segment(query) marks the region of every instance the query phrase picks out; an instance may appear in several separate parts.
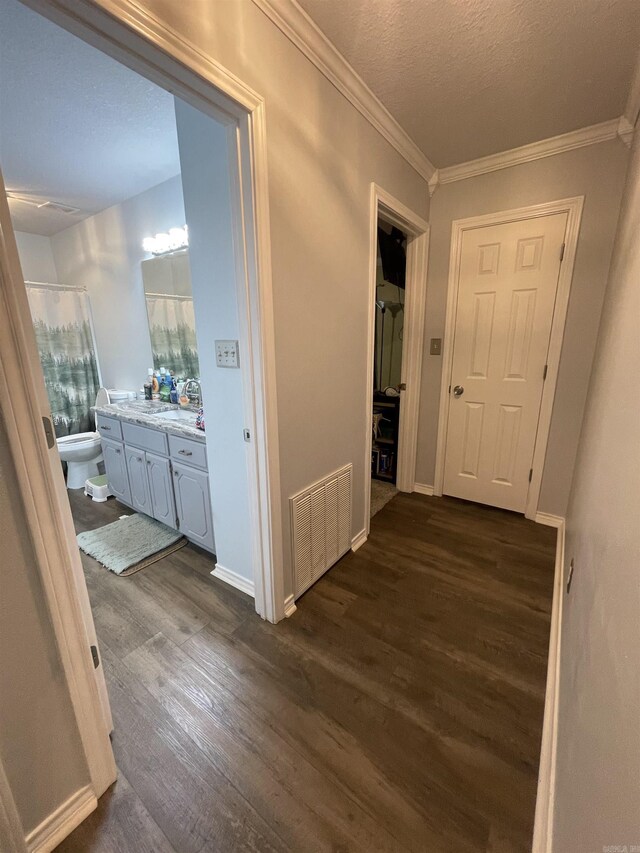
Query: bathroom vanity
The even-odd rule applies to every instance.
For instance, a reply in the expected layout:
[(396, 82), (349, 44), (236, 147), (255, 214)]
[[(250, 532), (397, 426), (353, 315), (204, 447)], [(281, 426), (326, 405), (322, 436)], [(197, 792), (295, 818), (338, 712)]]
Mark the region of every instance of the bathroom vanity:
[(195, 412), (155, 401), (132, 401), (126, 403), (106, 405), (95, 409), (97, 430), (100, 434), (106, 475), (111, 492), (121, 502), (183, 533), (190, 541), (215, 554), (215, 544), (211, 508), (205, 436), (195, 425)]

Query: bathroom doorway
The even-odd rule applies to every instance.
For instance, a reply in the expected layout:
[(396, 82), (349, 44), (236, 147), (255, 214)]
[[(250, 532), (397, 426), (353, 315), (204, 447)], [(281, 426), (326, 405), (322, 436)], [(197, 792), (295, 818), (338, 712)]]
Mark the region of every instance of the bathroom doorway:
[(370, 518), (399, 491), (410, 492), (414, 489), (418, 410), (421, 376), (429, 225), (407, 207), (374, 184), (372, 184), (370, 230), (371, 237), (370, 274), (371, 309), (369, 328), (369, 365), (366, 422), (367, 430), (365, 479), (365, 535), (368, 534)]
[[(256, 611), (273, 622), (284, 616), (281, 567), (280, 493), (272, 362), (273, 342), (266, 195), (263, 102), (222, 69), (202, 70), (199, 56), (185, 51), (175, 60), (155, 46), (165, 34), (148, 27), (145, 39), (89, 3), (66, 11), (62, 6), (33, 2), (58, 24), (66, 27), (162, 87), (182, 101), (184, 122), (198, 123), (206, 139), (187, 133), (193, 146), (201, 142), (200, 153), (190, 149), (189, 158), (194, 165), (200, 156), (209, 170), (205, 178), (192, 176), (191, 204), (194, 215), (187, 214), (193, 239), (190, 250), (225, 239), (225, 281), (232, 285), (225, 312), (219, 312), (217, 327), (210, 323), (212, 287), (199, 284), (199, 300), (211, 349), (198, 354), (207, 364), (202, 369), (203, 384), (220, 393), (220, 410), (227, 414), (214, 453), (224, 464), (214, 466), (221, 477), (233, 480), (224, 501), (231, 508), (240, 499), (245, 511), (237, 513), (227, 534), (230, 543), (240, 542), (250, 555)], [(4, 188), (0, 180), (0, 326), (0, 353), (3, 418), (37, 555), (38, 566), (90, 774), (92, 796), (98, 797), (115, 778), (108, 733), (111, 727), (100, 654), (66, 492), (33, 325)], [(236, 344), (237, 372), (233, 373), (217, 363), (215, 340)], [(211, 164), (212, 139), (224, 157)], [(203, 199), (197, 187), (205, 188), (209, 206), (205, 216)], [(16, 122), (2, 121), (8, 134), (16, 131)], [(80, 246), (75, 260), (82, 264), (87, 246)], [(216, 192), (215, 182), (226, 187), (226, 195)], [(118, 49), (111, 40), (114, 29), (118, 29)], [(226, 404), (230, 383), (233, 387), (231, 405)], [(126, 222), (119, 223), (122, 236), (127, 236)], [(137, 339), (131, 335), (128, 344), (133, 348)], [(228, 348), (222, 348), (221, 357), (227, 358)]]

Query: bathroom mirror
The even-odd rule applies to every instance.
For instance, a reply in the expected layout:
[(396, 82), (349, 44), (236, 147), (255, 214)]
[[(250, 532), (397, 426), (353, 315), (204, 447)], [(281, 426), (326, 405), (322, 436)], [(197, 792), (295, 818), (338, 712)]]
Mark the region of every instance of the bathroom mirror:
[(153, 359), (155, 368), (163, 367), (173, 371), (176, 379), (199, 378), (199, 368), (188, 249), (143, 260), (141, 265)]

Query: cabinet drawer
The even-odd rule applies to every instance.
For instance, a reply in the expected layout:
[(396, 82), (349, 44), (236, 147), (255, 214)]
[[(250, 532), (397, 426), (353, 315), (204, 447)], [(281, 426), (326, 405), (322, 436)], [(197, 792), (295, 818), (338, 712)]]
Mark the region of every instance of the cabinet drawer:
[(204, 443), (199, 442), (184, 438), (171, 434), (169, 438), (170, 456), (176, 460), (202, 469), (207, 470), (207, 464), (206, 447)]
[(119, 420), (99, 414), (97, 414), (96, 419), (97, 430), (101, 436), (101, 437), (113, 440), (118, 440), (122, 439), (121, 424)]
[(127, 444), (131, 445), (163, 455), (168, 455), (167, 437), (165, 433), (149, 428), (125, 422), (122, 425), (124, 439)]

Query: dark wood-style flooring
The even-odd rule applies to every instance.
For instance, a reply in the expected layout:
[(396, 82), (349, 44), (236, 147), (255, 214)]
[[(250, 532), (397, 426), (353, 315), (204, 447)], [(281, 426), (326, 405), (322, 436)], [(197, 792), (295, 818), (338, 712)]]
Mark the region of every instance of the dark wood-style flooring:
[[(511, 853), (530, 850), (542, 721), (556, 532), (512, 514), (454, 500), (399, 494), (373, 519), (370, 539), (358, 552), (347, 555), (302, 598), (294, 615), (275, 627), (256, 617), (251, 599), (210, 577), (211, 557), (189, 546), (129, 578), (118, 578), (83, 555), (114, 718), (113, 745), (120, 773), (118, 781), (100, 800), (99, 807), (59, 848), (59, 852), (166, 853), (253, 851), (399, 853)], [(125, 510), (113, 500), (97, 505), (79, 493), (69, 493), (78, 530), (97, 527), (118, 517)]]

